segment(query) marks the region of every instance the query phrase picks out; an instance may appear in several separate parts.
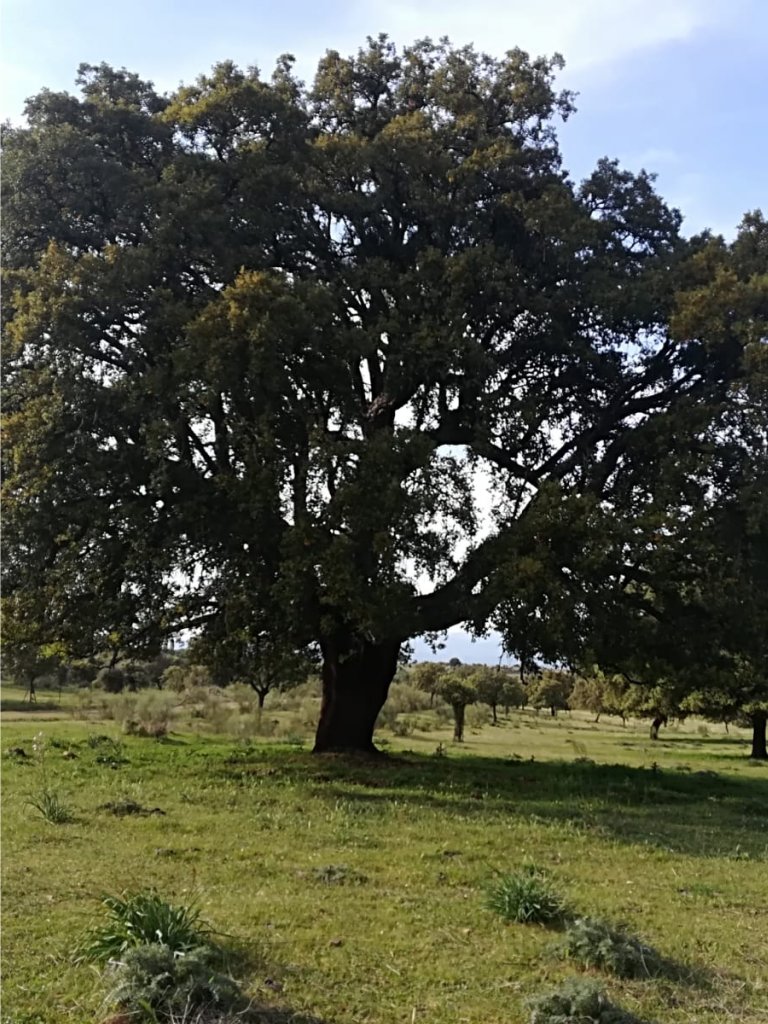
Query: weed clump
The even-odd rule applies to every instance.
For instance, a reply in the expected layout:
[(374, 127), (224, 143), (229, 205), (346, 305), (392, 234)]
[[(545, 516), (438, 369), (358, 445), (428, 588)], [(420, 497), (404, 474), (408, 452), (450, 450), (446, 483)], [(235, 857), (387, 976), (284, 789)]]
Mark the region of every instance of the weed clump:
[(73, 821), (74, 817), (68, 806), (63, 802), (56, 791), (46, 787), (41, 790), (27, 800), (28, 805), (37, 810), (44, 820), (52, 824), (67, 824)]
[(344, 865), (326, 865), (314, 869), (312, 873), (313, 880), (326, 885), (332, 885), (365, 884), (367, 881), (367, 877), (359, 872)]
[(534, 865), (527, 865), (518, 872), (500, 876), (488, 889), (486, 900), (487, 907), (508, 921), (518, 923), (535, 923), (548, 924), (562, 920), (566, 912), (566, 905), (562, 896), (551, 884), (542, 870)]
[(159, 944), (167, 948), (172, 956), (183, 954), (210, 944), (208, 938), (212, 931), (202, 922), (199, 909), (192, 906), (176, 906), (169, 903), (153, 890), (116, 896), (103, 896), (102, 904), (108, 913), (108, 922), (92, 929), (77, 952), (77, 959), (104, 964), (121, 957), (128, 950), (139, 946)]
[(238, 1013), (248, 1004), (238, 983), (227, 974), (222, 973), (219, 961), (214, 951), (206, 946), (176, 954), (168, 945), (155, 943), (142, 945), (126, 950), (110, 968), (107, 979), (111, 986), (108, 1001), (130, 1014), (131, 1020), (152, 1022), (195, 1021), (223, 1021), (227, 1015)]
[(530, 1024), (641, 1024), (635, 1016), (610, 1002), (600, 986), (593, 982), (577, 978), (568, 980), (557, 989), (531, 1000), (528, 1005), (531, 1010)]
[(626, 979), (654, 977), (664, 973), (665, 965), (663, 959), (657, 951), (637, 938), (611, 926), (604, 921), (587, 918), (579, 918), (570, 923), (559, 951), (563, 957), (577, 962), (587, 968), (596, 968)]

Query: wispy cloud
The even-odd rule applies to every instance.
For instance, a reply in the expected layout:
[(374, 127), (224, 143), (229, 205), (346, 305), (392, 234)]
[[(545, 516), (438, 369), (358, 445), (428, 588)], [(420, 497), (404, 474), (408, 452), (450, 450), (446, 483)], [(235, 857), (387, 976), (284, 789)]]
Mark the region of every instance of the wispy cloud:
[(572, 69), (580, 69), (617, 60), (636, 50), (686, 39), (699, 31), (733, 16), (734, 3), (726, 0), (563, 0), (476, 0), (470, 3), (465, 0), (426, 0), (371, 4), (371, 20), (401, 42), (427, 35), (437, 37), (448, 34), (455, 43), (473, 42), (478, 48), (497, 54), (518, 45), (536, 54), (559, 51), (565, 54)]

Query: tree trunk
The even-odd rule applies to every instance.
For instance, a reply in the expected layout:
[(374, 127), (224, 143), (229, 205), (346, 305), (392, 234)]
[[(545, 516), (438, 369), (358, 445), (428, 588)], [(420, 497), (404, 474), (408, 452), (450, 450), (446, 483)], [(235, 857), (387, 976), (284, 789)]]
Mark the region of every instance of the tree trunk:
[(256, 689), (257, 694), (258, 708), (260, 712), (263, 709), (268, 689)]
[(656, 715), (651, 725), (650, 732), (650, 736), (651, 740), (657, 740), (659, 735), (659, 730), (661, 726), (667, 724), (667, 715)]
[(766, 735), (768, 719), (768, 712), (764, 711), (756, 711), (751, 715), (752, 731), (752, 745), (750, 757), (756, 760), (768, 760), (768, 750), (766, 744)]
[(492, 713), (492, 725), (498, 725), (497, 712), (497, 706), (495, 703), (491, 705)]
[(323, 656), (322, 677), (322, 701), (314, 748), (315, 753), (338, 752), (353, 752), (374, 753), (373, 734), (376, 719), (386, 700), (390, 684), (395, 675), (400, 644), (397, 640), (375, 644), (356, 638), (345, 641), (335, 636), (320, 641)]
[(557, 713), (557, 709), (555, 705), (550, 706), (550, 713), (552, 718), (556, 717)]
[(454, 722), (454, 742), (463, 742), (465, 715), (465, 704), (453, 704)]

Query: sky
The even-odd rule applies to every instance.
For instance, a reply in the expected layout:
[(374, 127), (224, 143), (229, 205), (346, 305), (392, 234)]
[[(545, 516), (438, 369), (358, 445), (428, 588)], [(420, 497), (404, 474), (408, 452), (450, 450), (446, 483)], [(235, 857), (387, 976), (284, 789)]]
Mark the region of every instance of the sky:
[[(586, 175), (601, 156), (617, 157), (628, 169), (655, 171), (661, 195), (684, 212), (684, 230), (692, 233), (707, 228), (731, 237), (745, 211), (768, 205), (768, 0), (399, 0), (217, 0), (135, 0), (130, 4), (111, 5), (99, 0), (4, 0), (0, 30), (0, 117), (21, 120), (25, 98), (46, 87), (73, 91), (77, 64), (106, 62), (135, 72), (170, 91), (226, 59), (270, 73), (276, 56), (288, 52), (296, 56), (298, 75), (310, 81), (318, 58), (329, 48), (348, 54), (364, 44), (366, 36), (385, 32), (400, 46), (419, 38), (448, 36), (457, 45), (469, 43), (498, 57), (517, 45), (535, 55), (560, 52), (567, 60), (560, 86), (577, 91), (577, 112), (559, 132), (565, 165), (577, 179)], [(452, 632), (440, 657), (477, 661), (496, 661), (500, 649), (494, 637), (473, 646), (461, 631)], [(426, 648), (417, 644), (416, 656), (427, 656)]]

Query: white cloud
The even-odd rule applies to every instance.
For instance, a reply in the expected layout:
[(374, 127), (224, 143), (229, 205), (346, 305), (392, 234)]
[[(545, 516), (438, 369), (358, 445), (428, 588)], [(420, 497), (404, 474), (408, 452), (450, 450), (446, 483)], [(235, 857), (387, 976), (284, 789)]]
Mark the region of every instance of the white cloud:
[(686, 39), (698, 31), (733, 17), (735, 3), (724, 0), (553, 0), (476, 0), (472, 3), (460, 0), (422, 0), (407, 2), (371, 3), (370, 18), (400, 44), (428, 35), (436, 39), (447, 34), (456, 45), (472, 41), (477, 48), (498, 55), (517, 45), (534, 54), (563, 53), (571, 69), (581, 69), (614, 61), (636, 50)]

